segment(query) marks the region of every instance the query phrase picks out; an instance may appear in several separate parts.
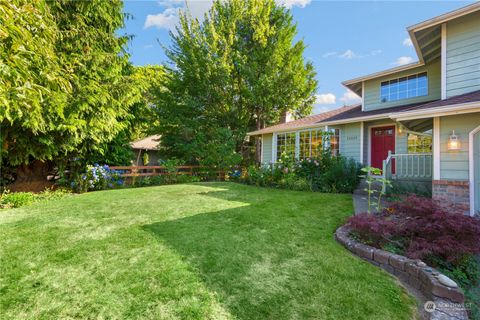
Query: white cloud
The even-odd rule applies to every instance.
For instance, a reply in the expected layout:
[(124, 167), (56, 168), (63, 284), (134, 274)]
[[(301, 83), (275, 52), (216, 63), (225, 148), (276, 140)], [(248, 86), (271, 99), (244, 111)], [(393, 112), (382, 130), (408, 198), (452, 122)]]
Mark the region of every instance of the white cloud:
[(173, 29), (179, 21), (178, 14), (178, 8), (167, 8), (164, 12), (154, 15), (147, 15), (144, 25), (145, 30), (146, 29), (151, 27), (155, 27), (159, 29)]
[(403, 45), (408, 47), (412, 47), (413, 46), (413, 42), (412, 42), (411, 38), (405, 38), (403, 42)]
[(336, 102), (336, 97), (334, 94), (330, 93), (325, 93), (327, 94), (317, 94), (316, 97), (316, 104), (321, 105), (335, 104)]
[(277, 0), (277, 3), (289, 9), (290, 9), (293, 7), (297, 6), (301, 8), (303, 8), (307, 6), (307, 5), (311, 3), (311, 0)]
[(333, 51), (332, 52), (328, 52), (322, 55), (323, 58), (327, 58), (332, 56), (336, 56), (337, 54), (337, 52)]
[[(206, 12), (211, 8), (214, 0), (162, 0), (157, 2), (160, 6), (165, 8), (163, 12), (156, 14), (148, 14), (143, 28), (157, 27), (155, 28), (171, 30), (178, 24), (179, 18), (179, 10), (185, 11), (187, 6), (191, 15), (198, 20), (202, 21)], [(309, 4), (312, 0), (276, 0), (278, 4), (290, 9), (295, 6), (303, 8)]]
[(146, 46), (145, 44), (143, 48), (146, 49), (150, 49), (154, 47), (152, 44), (147, 44)]
[(378, 49), (376, 50), (372, 50), (368, 56), (374, 56), (378, 55), (382, 53), (382, 50)]
[(357, 94), (350, 90), (347, 90), (339, 100), (345, 104), (347, 105), (350, 104), (360, 103), (361, 101), (361, 99)]
[(357, 58), (358, 56), (357, 54), (352, 51), (352, 50), (349, 49), (344, 52), (345, 53), (340, 54), (340, 58), (349, 59)]
[(408, 64), (413, 62), (415, 60), (412, 57), (408, 56), (401, 56), (403, 57), (399, 57), (393, 64), (400, 66)]

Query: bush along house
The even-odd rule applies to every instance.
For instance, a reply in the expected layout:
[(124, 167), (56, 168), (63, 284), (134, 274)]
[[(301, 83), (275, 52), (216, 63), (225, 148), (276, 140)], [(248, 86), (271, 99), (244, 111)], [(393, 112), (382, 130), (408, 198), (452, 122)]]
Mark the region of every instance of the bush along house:
[(328, 112), (280, 124), (249, 133), (250, 136), (262, 136), (261, 163), (277, 162), (282, 152), (300, 158), (315, 157), (322, 146), (322, 134), (326, 131), (330, 132), (330, 148), (333, 152), (355, 160), (366, 166), (372, 166), (381, 169), (384, 176), (399, 184), (414, 186), (417, 190), (421, 187), (428, 187), (434, 198), (460, 206), (470, 215), (478, 215), (480, 211), (480, 2), (417, 24), (407, 28), (419, 58), (417, 62), (346, 81), (342, 84), (362, 98), (362, 104), (344, 107)]

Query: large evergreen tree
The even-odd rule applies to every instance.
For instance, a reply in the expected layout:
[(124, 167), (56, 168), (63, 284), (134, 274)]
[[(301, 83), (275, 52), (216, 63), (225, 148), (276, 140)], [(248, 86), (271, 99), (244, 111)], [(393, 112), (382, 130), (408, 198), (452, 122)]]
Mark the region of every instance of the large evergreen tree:
[(219, 136), (232, 140), (234, 148), (231, 152), (224, 150), (218, 154), (228, 155), (234, 152), (246, 153), (245, 135), (250, 130), (259, 129), (278, 121), (282, 113), (288, 111), (298, 116), (310, 114), (316, 88), (315, 73), (312, 64), (304, 61), (303, 54), (305, 46), (302, 40), (295, 42), (296, 30), (290, 11), (276, 4), (274, 0), (216, 0), (202, 23), (191, 17), (188, 12), (181, 15), (180, 23), (175, 32), (170, 33), (174, 44), (166, 51), (172, 66), (171, 70), (168, 94), (161, 97), (163, 106), (160, 110), (161, 122), (160, 130), (164, 135), (162, 146), (168, 155), (186, 158), (185, 160), (202, 162), (211, 152), (202, 156), (198, 141), (217, 141)]
[(1, 152), (4, 166), (28, 166), (34, 163), (62, 160), (73, 156), (83, 158), (90, 154), (102, 154), (111, 147), (111, 142), (120, 139), (131, 126), (133, 106), (140, 101), (142, 86), (138, 84), (141, 79), (130, 64), (125, 49), (128, 40), (128, 36), (118, 36), (115, 32), (125, 24), (121, 0), (98, 0), (82, 1), (60, 0), (51, 1), (39, 0), (0, 1), (0, 102)]

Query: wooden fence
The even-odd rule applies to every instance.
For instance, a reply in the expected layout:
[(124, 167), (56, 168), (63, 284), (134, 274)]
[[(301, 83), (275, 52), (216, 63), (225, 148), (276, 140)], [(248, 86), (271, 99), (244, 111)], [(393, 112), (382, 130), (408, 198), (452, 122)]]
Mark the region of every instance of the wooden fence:
[(174, 167), (158, 166), (113, 166), (109, 168), (120, 172), (121, 176), (126, 178), (131, 177), (146, 177), (166, 175), (170, 174), (185, 175), (198, 175), (208, 173), (212, 174), (213, 172), (220, 179), (224, 173), (223, 171), (215, 170), (208, 168), (200, 166), (178, 166)]

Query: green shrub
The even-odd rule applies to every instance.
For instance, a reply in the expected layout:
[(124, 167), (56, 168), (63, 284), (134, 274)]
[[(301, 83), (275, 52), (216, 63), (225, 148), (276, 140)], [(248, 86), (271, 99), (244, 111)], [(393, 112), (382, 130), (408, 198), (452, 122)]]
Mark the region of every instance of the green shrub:
[(16, 208), (32, 204), (35, 200), (35, 196), (33, 193), (29, 192), (16, 192), (12, 193), (7, 190), (5, 191), (4, 191), (0, 198), (0, 207), (3, 208)]
[(359, 183), (360, 165), (352, 159), (348, 159), (340, 156), (334, 157), (327, 151), (317, 158), (308, 158), (300, 161), (296, 161), (291, 157), (283, 155), (278, 163), (269, 165), (255, 166), (249, 166), (244, 173), (232, 172), (229, 176), (233, 177), (235, 181), (240, 181), (251, 185), (284, 188), (294, 190), (309, 190), (330, 193), (352, 193)]
[(59, 199), (71, 194), (71, 192), (65, 189), (59, 189), (55, 190), (47, 189), (46, 190), (37, 194), (29, 192), (11, 192), (7, 190), (3, 192), (0, 196), (0, 208), (16, 208), (29, 205), (35, 202), (46, 201), (54, 200)]

